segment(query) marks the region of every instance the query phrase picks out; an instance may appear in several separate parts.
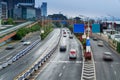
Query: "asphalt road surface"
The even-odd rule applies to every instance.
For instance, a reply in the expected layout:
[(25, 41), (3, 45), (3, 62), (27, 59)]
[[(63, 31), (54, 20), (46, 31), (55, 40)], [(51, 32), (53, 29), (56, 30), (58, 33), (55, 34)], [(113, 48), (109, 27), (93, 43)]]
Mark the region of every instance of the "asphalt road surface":
[[(82, 52), (79, 44), (75, 38), (74, 39), (70, 39), (68, 38), (69, 35), (66, 36), (68, 37), (63, 37), (60, 39), (63, 40), (63, 38), (67, 39), (66, 40), (67, 45), (67, 49), (66, 52), (60, 52), (59, 47), (57, 49), (54, 54), (50, 60), (50, 61), (47, 62), (38, 75), (37, 74), (36, 80), (79, 80), (81, 79), (82, 67)], [(77, 51), (77, 59), (75, 60), (70, 60), (69, 58), (69, 54), (68, 56), (70, 48), (75, 48)]]
[(45, 40), (41, 42), (27, 54), (21, 58), (17, 61), (13, 63), (13, 64), (9, 66), (4, 69), (0, 70), (0, 80), (13, 80), (14, 76), (15, 77), (23, 71), (28, 67), (32, 65), (44, 52), (45, 50), (48, 46), (49, 44), (50, 46), (51, 42), (55, 44), (54, 41), (55, 43), (56, 39), (57, 41), (60, 33), (60, 29), (56, 29), (50, 34), (49, 35)]
[[(91, 44), (93, 52), (93, 55), (95, 60), (96, 74), (96, 79), (99, 80), (120, 80), (120, 74), (119, 76), (120, 72), (120, 55), (115, 52), (112, 48), (110, 48), (108, 44), (104, 42), (104, 46), (103, 47), (99, 47), (97, 44), (97, 41), (93, 41), (91, 38)], [(103, 52), (111, 52), (113, 56), (113, 61), (112, 62), (104, 61), (103, 58)]]
[[(6, 59), (9, 59), (15, 55), (19, 52), (26, 48), (28, 46), (26, 45), (27, 46), (23, 45), (23, 42), (16, 42), (14, 43), (8, 44), (14, 46), (14, 49), (6, 50), (7, 45), (0, 48), (0, 64), (6, 61), (8, 60)], [(26, 36), (24, 40), (26, 41), (30, 41), (32, 43), (39, 39), (40, 39), (39, 32), (35, 33), (34, 33), (30, 35), (30, 34)]]

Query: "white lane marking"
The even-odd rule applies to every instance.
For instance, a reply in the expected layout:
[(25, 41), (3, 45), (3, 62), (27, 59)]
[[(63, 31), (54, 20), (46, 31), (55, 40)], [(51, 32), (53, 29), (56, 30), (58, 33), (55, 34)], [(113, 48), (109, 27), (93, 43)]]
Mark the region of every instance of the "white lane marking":
[(62, 73), (60, 73), (59, 76), (60, 78), (62, 75)]
[(63, 66), (63, 69), (67, 68), (65, 67), (67, 66)]
[(114, 71), (115, 76), (116, 75), (116, 71)]

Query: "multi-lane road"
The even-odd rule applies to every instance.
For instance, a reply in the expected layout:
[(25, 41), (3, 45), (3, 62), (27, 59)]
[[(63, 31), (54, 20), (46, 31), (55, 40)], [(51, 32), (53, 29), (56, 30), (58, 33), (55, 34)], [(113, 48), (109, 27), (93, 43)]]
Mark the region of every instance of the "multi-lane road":
[[(43, 65), (38, 73), (30, 78), (36, 80), (81, 80), (82, 70), (82, 61), (83, 63), (82, 56), (82, 50), (79, 42), (75, 36), (71, 40), (69, 37), (70, 32), (69, 34), (68, 32), (66, 37), (63, 36), (63, 33), (60, 32), (60, 29), (54, 29), (45, 40), (41, 41), (31, 50), (25, 55), (23, 56), (18, 60), (0, 71), (0, 80), (12, 80), (18, 75), (29, 67), (39, 58), (43, 55), (45, 54), (46, 50), (48, 50), (53, 49), (53, 45), (58, 43), (58, 42), (60, 38), (60, 42), (54, 53), (46, 63), (45, 61), (44, 67)], [(120, 80), (120, 75), (119, 77), (120, 71), (120, 55), (118, 54), (105, 42), (103, 47), (99, 47), (97, 41), (90, 39), (93, 55), (93, 56), (95, 63), (96, 76), (96, 80)], [(17, 53), (23, 49), (27, 47), (28, 46), (24, 46), (21, 42), (19, 42), (15, 45), (15, 49), (11, 50), (5, 50), (4, 47), (0, 49), (0, 62), (4, 62), (4, 60), (8, 59), (8, 58)], [(114, 60), (112, 62), (108, 62), (103, 60), (103, 52), (105, 52), (108, 51), (112, 53), (113, 57)], [(71, 48), (73, 48), (77, 50), (77, 59), (75, 60), (70, 60), (69, 57), (69, 53)], [(40, 33), (38, 33), (31, 36), (28, 38), (25, 39), (30, 41), (33, 42), (36, 40), (40, 39), (39, 34)], [(60, 47), (62, 40), (66, 40), (65, 41), (67, 45), (67, 48), (65, 52), (60, 52)], [(61, 35), (61, 39), (60, 37)], [(67, 30), (66, 31), (67, 33)]]
[[(97, 41), (95, 41), (91, 39), (91, 44), (93, 52), (93, 54), (95, 61), (96, 72), (96, 76), (97, 80), (120, 80), (120, 75), (119, 77), (120, 71), (120, 55), (114, 51), (111, 47), (108, 46), (110, 45), (105, 42), (104, 41), (104, 46), (103, 47), (99, 47), (97, 44)], [(104, 61), (103, 58), (103, 52), (111, 52), (113, 57), (113, 61), (112, 62), (110, 61), (111, 62), (107, 61)]]
[[(77, 42), (76, 38), (72, 39), (69, 39), (69, 35), (66, 36), (68, 37), (63, 37), (60, 39), (63, 40), (62, 38), (65, 38), (67, 43), (67, 50), (64, 52), (60, 52), (60, 47), (58, 47), (53, 56), (50, 60), (51, 61), (48, 61), (45, 67), (40, 71), (39, 75), (37, 75), (36, 80), (80, 80), (81, 76), (82, 68), (82, 53), (80, 44)], [(69, 52), (71, 48), (73, 48), (77, 50), (77, 59), (75, 60), (70, 60), (69, 57)]]
[(42, 52), (43, 54), (46, 48), (47, 48), (50, 43), (51, 45), (51, 42), (53, 42), (57, 41), (60, 33), (60, 29), (56, 29), (50, 34), (49, 35), (45, 40), (40, 42), (41, 43), (38, 43), (36, 47), (35, 47), (30, 51), (29, 52), (29, 53), (25, 55), (18, 60), (12, 64), (1, 70), (0, 71), (0, 80), (13, 80), (14, 78), (15, 77), (23, 71), (28, 67), (32, 65), (36, 60), (38, 58), (42, 55)]

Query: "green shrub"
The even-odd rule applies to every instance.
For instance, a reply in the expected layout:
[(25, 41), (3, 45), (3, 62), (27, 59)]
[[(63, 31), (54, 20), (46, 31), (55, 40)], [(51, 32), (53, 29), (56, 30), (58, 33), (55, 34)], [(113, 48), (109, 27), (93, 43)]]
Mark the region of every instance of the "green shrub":
[(39, 31), (40, 30), (40, 26), (37, 24), (31, 27), (27, 28), (23, 27), (25, 28), (20, 28), (17, 32), (15, 36), (14, 35), (13, 39), (18, 40), (22, 39), (24, 36), (27, 36), (25, 35), (31, 32)]

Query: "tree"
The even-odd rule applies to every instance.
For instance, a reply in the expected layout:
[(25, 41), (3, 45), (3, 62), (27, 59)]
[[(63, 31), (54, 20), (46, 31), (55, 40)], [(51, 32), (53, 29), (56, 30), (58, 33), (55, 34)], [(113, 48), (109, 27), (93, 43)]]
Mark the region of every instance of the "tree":
[(13, 19), (12, 18), (8, 18), (7, 23), (8, 24), (10, 25), (14, 24)]
[(120, 54), (120, 42), (117, 42), (117, 50)]

